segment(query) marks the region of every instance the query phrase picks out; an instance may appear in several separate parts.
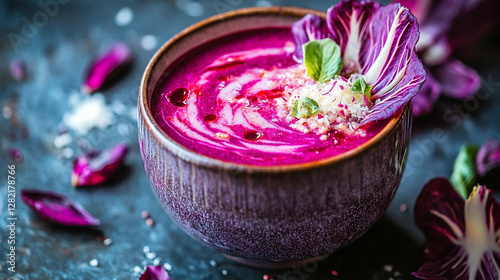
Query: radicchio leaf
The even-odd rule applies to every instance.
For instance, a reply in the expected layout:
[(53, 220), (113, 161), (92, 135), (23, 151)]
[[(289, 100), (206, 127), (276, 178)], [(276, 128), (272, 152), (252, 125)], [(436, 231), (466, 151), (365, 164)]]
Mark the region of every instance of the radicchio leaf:
[(140, 280), (171, 280), (168, 274), (165, 270), (162, 265), (155, 266), (149, 265), (139, 279)]
[(500, 167), (500, 142), (495, 140), (490, 140), (484, 144), (479, 150), (476, 157), (476, 169), (479, 176), (484, 176), (490, 171), (496, 168)]
[(417, 21), (407, 8), (402, 7), (398, 3), (382, 7), (376, 2), (358, 2), (349, 0), (329, 9), (327, 13), (327, 23), (333, 39), (341, 46), (345, 73), (359, 72), (369, 86), (373, 86), (371, 99), (376, 105), (371, 108), (360, 124), (364, 125), (369, 122), (390, 117), (407, 103), (417, 94), (421, 84), (425, 79), (425, 72), (421, 63), (416, 54), (415, 49), (419, 34)]
[(440, 95), (441, 88), (439, 83), (435, 79), (432, 74), (428, 71), (426, 67), (427, 77), (421, 88), (419, 92), (412, 100), (412, 110), (414, 116), (419, 116), (427, 114), (431, 112), (434, 106), (434, 104)]
[(441, 86), (442, 93), (450, 97), (458, 99), (466, 99), (472, 97), (479, 89), (481, 85), (481, 80), (478, 74), (475, 70), (468, 67), (458, 60), (454, 59), (450, 59), (434, 69), (434, 73)]
[(50, 222), (67, 226), (78, 226), (82, 227), (93, 226), (98, 226), (101, 222), (89, 213), (79, 204), (70, 200), (66, 196), (53, 192), (31, 189), (21, 189), (20, 194), (21, 200), (42, 218)]
[(425, 246), (423, 265), (412, 275), (422, 279), (464, 279), (475, 280), (500, 279), (500, 248), (497, 240), (500, 236), (500, 205), (493, 197), (490, 190), (483, 186), (475, 187), (466, 202), (454, 191), (450, 183), (445, 178), (437, 178), (428, 182), (423, 188), (416, 202), (415, 209), (415, 218), (417, 226), (423, 231), (427, 239)]
[(86, 94), (90, 94), (98, 90), (106, 84), (112, 77), (117, 75), (120, 70), (124, 70), (130, 63), (132, 59), (132, 53), (129, 47), (123, 43), (115, 43), (108, 51), (91, 63), (91, 64), (88, 70), (82, 86), (82, 92)]
[(322, 39), (330, 37), (329, 32), (325, 21), (320, 17), (316, 15), (312, 14), (308, 14), (298, 21), (292, 26), (292, 32), (294, 36), (296, 44), (295, 54), (294, 55), (296, 60), (301, 61), (303, 58), (303, 52), (302, 45), (310, 41)]
[(98, 185), (106, 182), (114, 176), (119, 168), (123, 166), (124, 159), (128, 151), (127, 144), (121, 143), (110, 149), (103, 151), (96, 151), (94, 150), (88, 151), (74, 160), (73, 165), (72, 178), (71, 178), (73, 186), (77, 187), (80, 186), (89, 186)]

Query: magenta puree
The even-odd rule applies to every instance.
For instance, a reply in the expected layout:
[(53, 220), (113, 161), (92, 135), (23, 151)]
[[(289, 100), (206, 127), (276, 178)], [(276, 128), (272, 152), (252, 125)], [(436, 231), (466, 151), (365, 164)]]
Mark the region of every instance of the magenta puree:
[[(327, 140), (321, 140), (314, 132), (304, 133), (289, 127), (292, 122), (278, 117), (273, 100), (280, 97), (284, 87), (268, 87), (269, 83), (262, 83), (259, 74), (259, 69), (272, 70), (280, 70), (297, 65), (289, 49), (293, 44), (293, 37), (289, 28), (274, 28), (250, 31), (231, 35), (213, 41), (189, 52), (181, 61), (177, 61), (174, 66), (166, 70), (157, 84), (151, 100), (152, 113), (160, 126), (171, 138), (191, 150), (209, 157), (229, 162), (256, 165), (282, 165), (309, 162), (327, 158), (349, 151), (370, 139), (386, 125), (387, 121), (365, 125), (366, 136), (349, 136), (332, 130)], [(301, 85), (289, 84), (293, 88)]]

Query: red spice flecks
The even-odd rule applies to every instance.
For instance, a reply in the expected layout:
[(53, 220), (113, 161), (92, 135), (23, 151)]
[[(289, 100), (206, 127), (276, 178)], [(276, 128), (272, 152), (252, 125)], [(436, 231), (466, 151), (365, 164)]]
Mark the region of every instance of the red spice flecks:
[(338, 271), (334, 270), (332, 270), (331, 273), (333, 276), (338, 276), (339, 275)]
[(249, 99), (251, 102), (255, 102), (261, 100), (268, 100), (278, 98), (283, 96), (283, 88), (280, 87), (275, 89), (269, 90), (264, 90), (259, 92), (255, 95), (250, 97)]
[(406, 212), (408, 208), (407, 204), (404, 203), (400, 205), (400, 211), (402, 212)]
[(8, 153), (11, 159), (12, 159), (17, 162), (20, 162), (22, 159), (23, 158), (21, 150), (16, 148), (11, 148)]
[(344, 108), (344, 106), (341, 102), (340, 104), (339, 102), (338, 107)]
[(339, 113), (344, 116), (345, 116), (345, 114), (343, 110), (340, 110)]
[(354, 102), (356, 100), (355, 97), (353, 97), (351, 102)]
[(344, 90), (344, 86), (341, 85), (339, 86), (342, 91)]
[(255, 141), (261, 138), (264, 135), (261, 133), (253, 130), (249, 130), (245, 132), (243, 136), (246, 140)]
[(169, 102), (171, 102), (174, 106), (181, 107), (186, 106), (187, 104), (186, 100), (188, 99), (189, 94), (189, 90), (185, 88), (178, 88), (170, 92), (167, 98)]
[(214, 114), (208, 114), (210, 115), (206, 115), (204, 118), (204, 121), (207, 122), (214, 122), (217, 118), (218, 117)]
[(322, 114), (318, 114), (318, 119), (322, 119), (323, 118)]
[(149, 227), (153, 227), (154, 226), (154, 222), (152, 218), (148, 218), (146, 219), (146, 223)]

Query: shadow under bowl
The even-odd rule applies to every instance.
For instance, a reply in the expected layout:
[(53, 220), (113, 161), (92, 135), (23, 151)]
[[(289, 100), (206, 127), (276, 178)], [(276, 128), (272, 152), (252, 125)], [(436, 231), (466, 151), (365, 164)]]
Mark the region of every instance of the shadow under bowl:
[(145, 170), (154, 192), (165, 210), (187, 234), (235, 260), (250, 265), (269, 268), (281, 268), (326, 255), (350, 243), (367, 231), (386, 211), (398, 187), (405, 165), (411, 127), (411, 104), (407, 105), (394, 116), (380, 133), (359, 147), (337, 156), (317, 161), (300, 164), (273, 166), (256, 166), (226, 162), (208, 157), (189, 150), (173, 140), (163, 131), (155, 120), (150, 109), (151, 96), (158, 81), (165, 70), (190, 50), (222, 36), (251, 29), (289, 26), (310, 12), (324, 17), (324, 13), (307, 9), (288, 7), (266, 7), (241, 9), (216, 16), (200, 22), (182, 31), (163, 45), (149, 62), (141, 82), (138, 109), (139, 142)]

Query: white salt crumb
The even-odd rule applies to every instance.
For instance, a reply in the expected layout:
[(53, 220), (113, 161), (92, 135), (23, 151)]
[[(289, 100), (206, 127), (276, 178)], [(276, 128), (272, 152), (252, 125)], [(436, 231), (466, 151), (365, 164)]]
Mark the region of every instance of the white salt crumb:
[(129, 133), (129, 129), (127, 125), (125, 124), (119, 124), (118, 127), (118, 131), (120, 135), (127, 135)]
[(131, 120), (137, 120), (138, 108), (139, 107), (135, 106), (129, 109), (129, 116)]
[(66, 159), (68, 159), (72, 157), (73, 157), (74, 153), (72, 149), (70, 148), (66, 148), (63, 150), (63, 154)]
[(110, 108), (106, 106), (104, 96), (100, 94), (95, 94), (86, 98), (73, 108), (73, 112), (68, 112), (64, 114), (63, 119), (64, 124), (69, 128), (73, 129), (77, 134), (82, 135), (94, 128), (104, 129), (112, 124), (114, 120), (114, 116)]
[(124, 114), (125, 113), (127, 108), (126, 107), (122, 102), (118, 100), (115, 100), (111, 103), (110, 107), (113, 112), (118, 115)]
[(97, 259), (93, 259), (89, 261), (89, 264), (94, 267), (96, 267), (100, 264), (99, 263)]
[(143, 251), (145, 254), (151, 251), (150, 247), (148, 246), (144, 246), (143, 249)]
[(217, 264), (215, 260), (210, 260), (209, 263), (212, 267), (215, 267)]
[(272, 3), (268, 1), (264, 0), (258, 0), (255, 5), (255, 6), (260, 7), (265, 7), (272, 6)]
[(71, 136), (67, 133), (62, 133), (64, 134), (58, 135), (54, 138), (54, 146), (58, 149), (68, 146), (71, 142), (72, 140)]
[(221, 271), (222, 275), (227, 275), (228, 273), (228, 271), (224, 269)]
[(3, 109), (2, 114), (3, 112), (3, 117), (6, 119), (10, 119), (12, 116), (12, 110), (9, 106), (5, 106)]
[(172, 268), (171, 264), (167, 263), (164, 263), (163, 268), (164, 266), (165, 270), (170, 271), (172, 270)]
[(153, 261), (153, 265), (157, 266), (158, 265), (160, 264), (161, 260), (161, 258), (155, 258)]
[(137, 266), (134, 267), (134, 272), (137, 273), (141, 273), (142, 271), (141, 267)]
[(194, 17), (198, 17), (204, 14), (204, 7), (201, 3), (192, 1), (190, 0), (177, 0), (176, 2), (176, 6), (181, 10), (185, 12), (188, 16)]
[(157, 258), (155, 257), (157, 256), (156, 253), (153, 252), (149, 252), (145, 254), (146, 256), (146, 258), (151, 259)]
[(107, 238), (103, 240), (103, 245), (107, 246), (111, 245), (113, 241), (112, 240), (111, 238)]
[(115, 18), (115, 23), (119, 26), (125, 26), (129, 24), (132, 21), (133, 17), (133, 12), (131, 8), (127, 7), (123, 7), (116, 13)]
[(393, 266), (391, 265), (384, 265), (383, 267), (384, 271), (389, 272), (391, 272), (393, 270)]
[(146, 35), (142, 37), (140, 43), (142, 48), (147, 51), (151, 50), (156, 48), (157, 44), (157, 40), (155, 36), (151, 35)]

